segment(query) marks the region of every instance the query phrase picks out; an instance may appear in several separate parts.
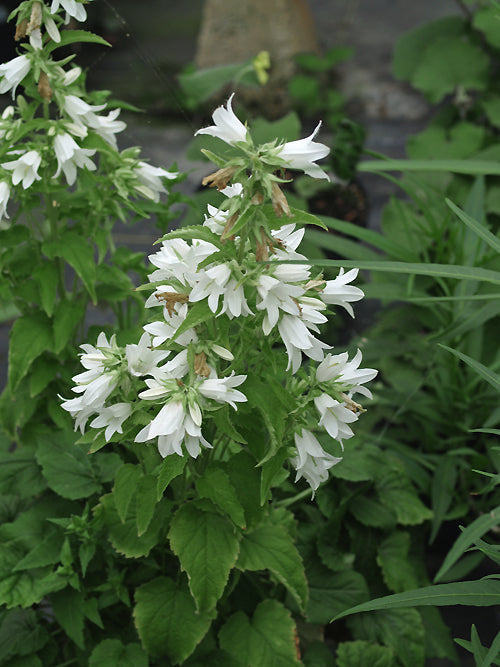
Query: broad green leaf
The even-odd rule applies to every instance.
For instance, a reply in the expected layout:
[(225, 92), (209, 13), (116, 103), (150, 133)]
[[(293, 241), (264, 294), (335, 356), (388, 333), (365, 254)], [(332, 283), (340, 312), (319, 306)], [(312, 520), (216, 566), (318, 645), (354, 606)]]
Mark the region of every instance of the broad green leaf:
[(207, 511), (193, 502), (181, 507), (173, 517), (168, 535), (171, 547), (180, 560), (182, 570), (187, 573), (191, 592), (199, 610), (203, 612), (214, 608), (226, 585), (231, 570), (235, 565), (239, 551), (239, 538), (232, 524), (225, 517), (211, 511)]
[(48, 529), (44, 538), (36, 543), (33, 549), (14, 566), (14, 571), (18, 571), (42, 567), (57, 563), (60, 558), (60, 553), (64, 539), (64, 535), (60, 530)]
[(488, 513), (481, 516), (476, 519), (468, 526), (464, 529), (453, 545), (435, 576), (434, 581), (438, 582), (444, 575), (475, 541), (481, 537), (490, 530), (498, 525), (500, 521), (500, 506), (497, 506)]
[(302, 657), (302, 662), (305, 667), (335, 667), (336, 663), (331, 650), (324, 641), (317, 640), (308, 644)]
[(349, 509), (357, 520), (364, 525), (377, 528), (381, 528), (386, 530), (394, 528), (396, 524), (397, 518), (395, 513), (391, 507), (385, 506), (381, 503), (379, 499), (372, 498), (365, 495), (356, 495), (349, 501)]
[(185, 585), (179, 584), (165, 577), (160, 577), (140, 586), (136, 591), (135, 595), (134, 620), (145, 651), (153, 657), (167, 657), (175, 664), (181, 663), (189, 657), (206, 634), (216, 611), (204, 612), (197, 611), (194, 601)]
[(98, 644), (91, 653), (89, 660), (89, 667), (148, 667), (149, 662), (147, 657), (140, 645), (136, 643), (124, 644), (119, 639), (105, 639)]
[(45, 479), (34, 455), (34, 451), (31, 447), (25, 446), (19, 448), (12, 452), (8, 452), (0, 454), (0, 492), (4, 494), (14, 493), (23, 497), (28, 497), (35, 496), (41, 493), (47, 486)]
[(434, 21), (428, 22), (404, 33), (396, 42), (393, 59), (393, 72), (396, 79), (411, 81), (414, 73), (421, 61), (423, 51), (437, 39), (445, 35), (463, 35), (467, 28), (466, 20), (460, 16), (449, 16)]
[(187, 461), (186, 457), (171, 454), (165, 458), (162, 463), (158, 478), (157, 489), (157, 499), (160, 500), (165, 490), (173, 479), (182, 474)]
[(500, 391), (500, 376), (495, 373), (483, 364), (459, 351), (442, 344), (439, 344), (440, 347), (450, 352), (469, 366), (498, 391)]
[(441, 616), (440, 610), (438, 608), (427, 606), (429, 607), (420, 607), (418, 610), (422, 620), (425, 632), (425, 652), (427, 657), (438, 658), (446, 658), (457, 664), (457, 657), (456, 650), (450, 632), (450, 628), (446, 625)]
[(48, 634), (45, 628), (39, 625), (37, 615), (33, 609), (21, 609), (17, 608), (4, 612), (0, 617), (0, 660), (1, 664), (5, 664), (8, 657), (15, 655), (20, 656), (26, 656), (42, 648), (48, 642)]
[(399, 523), (403, 525), (417, 525), (423, 523), (424, 521), (432, 518), (432, 511), (427, 508), (422, 502), (406, 477), (397, 470), (391, 469), (376, 480), (376, 486), (381, 502), (391, 509), (395, 512)]
[(81, 322), (85, 315), (86, 301), (81, 298), (77, 301), (61, 300), (56, 306), (53, 319), (54, 345), (54, 351), (59, 354), (66, 346), (72, 337), (76, 328)]
[(244, 613), (240, 611), (231, 616), (219, 632), (219, 641), (221, 648), (246, 665), (254, 665), (260, 667), (291, 667), (300, 665), (295, 645), (295, 625), (288, 611), (277, 600), (265, 600), (258, 605), (251, 620)]
[(484, 579), (435, 585), (391, 595), (360, 604), (338, 614), (333, 621), (352, 614), (383, 609), (398, 609), (417, 606), (442, 606), (455, 605), (478, 606), (489, 606), (500, 604), (500, 581), (492, 578), (484, 578)]
[(155, 476), (150, 474), (145, 474), (138, 481), (136, 492), (136, 519), (137, 531), (139, 536), (145, 532), (149, 526), (153, 516), (157, 501), (157, 481)]
[(198, 326), (203, 323), (214, 318), (214, 314), (210, 308), (207, 301), (203, 300), (189, 305), (188, 314), (170, 339), (170, 341), (174, 341), (179, 336), (190, 328)]
[(0, 552), (0, 604), (4, 604), (7, 608), (20, 607), (26, 608), (39, 603), (47, 594), (59, 590), (67, 585), (67, 579), (55, 573), (40, 569), (33, 571), (14, 572), (14, 567), (24, 555), (24, 549), (10, 542), (2, 545)]
[(270, 523), (262, 523), (245, 533), (241, 542), (240, 554), (236, 566), (242, 571), (248, 570), (252, 571), (269, 570), (289, 591), (302, 609), (306, 606), (308, 594), (307, 583), (302, 560), (290, 535), (284, 526)]
[(395, 658), (393, 650), (388, 647), (361, 640), (345, 642), (339, 644), (337, 648), (337, 667), (393, 667)]
[(30, 381), (29, 391), (31, 397), (34, 397), (41, 393), (52, 380), (58, 375), (59, 371), (58, 364), (54, 362), (54, 359), (41, 355), (32, 364), (29, 375)]
[(63, 258), (75, 271), (82, 281), (94, 304), (97, 302), (95, 290), (96, 274), (93, 245), (73, 231), (66, 231), (59, 240), (47, 241), (42, 244), (42, 252), (50, 259), (57, 257)]
[(256, 467), (257, 462), (253, 456), (247, 451), (240, 451), (238, 454), (234, 455), (228, 463), (223, 465), (224, 471), (228, 474), (235, 489), (239, 500), (244, 509), (247, 527), (249, 528), (259, 522), (266, 508), (260, 504), (260, 496), (261, 476), (260, 469)]
[(497, 6), (492, 5), (490, 6), (481, 7), (473, 13), (473, 26), (484, 34), (487, 42), (496, 49), (500, 48), (500, 41), (499, 18), (500, 12)]
[(333, 573), (318, 561), (313, 561), (308, 564), (306, 572), (309, 589), (309, 599), (305, 613), (309, 623), (320, 624), (328, 624), (333, 615), (356, 604), (369, 598), (369, 593), (367, 585), (362, 575), (352, 570), (345, 570)]
[(57, 296), (57, 287), (59, 278), (57, 266), (52, 262), (44, 261), (35, 267), (33, 274), (33, 278), (37, 284), (40, 292), (40, 299), (41, 305), (47, 315), (51, 317), (53, 313)]
[(52, 324), (48, 317), (42, 312), (36, 312), (29, 315), (20, 316), (13, 324), (10, 332), (9, 355), (8, 363), (9, 367), (9, 385), (13, 391), (18, 387), (21, 381), (27, 374), (34, 360), (44, 352), (52, 350), (54, 345), (52, 329)]
[(54, 433), (40, 437), (36, 454), (38, 463), (41, 465), (45, 479), (51, 488), (62, 497), (72, 499), (85, 498), (101, 491), (101, 485), (93, 468), (88, 454), (83, 451), (81, 447), (75, 444), (75, 438), (73, 434), (59, 433)]
[(140, 536), (137, 533), (137, 526), (135, 514), (130, 512), (122, 523), (115, 505), (113, 494), (108, 494), (101, 497), (97, 511), (101, 512), (108, 531), (108, 537), (115, 550), (129, 558), (138, 558), (142, 556), (147, 556), (153, 547), (160, 542), (163, 542), (166, 531), (168, 517), (171, 508), (169, 503), (165, 500), (157, 504), (151, 523), (145, 533)]
[(209, 467), (196, 482), (196, 489), (200, 497), (209, 499), (220, 509), (230, 517), (233, 522), (241, 528), (245, 528), (245, 518), (243, 509), (230, 478), (222, 469), (215, 467)]
[(412, 84), (424, 94), (430, 102), (436, 103), (442, 100), (444, 96), (451, 94), (458, 88), (477, 90), (484, 90), (488, 82), (489, 58), (480, 47), (467, 40), (464, 36), (444, 36), (435, 40), (422, 54), (421, 60), (412, 77)]
[(348, 625), (354, 636), (362, 636), (370, 641), (379, 643), (391, 647), (397, 657), (398, 662), (407, 667), (424, 667), (425, 657), (425, 647), (423, 623), (417, 609), (402, 609), (397, 611), (391, 610), (380, 611), (375, 614), (365, 614), (356, 616), (348, 621)]
[(413, 567), (409, 560), (410, 540), (410, 534), (400, 531), (395, 531), (383, 540), (378, 548), (377, 562), (381, 569), (385, 583), (390, 591), (399, 592), (417, 587), (419, 582)]
[(69, 637), (76, 643), (79, 648), (83, 648), (84, 644), (83, 634), (84, 624), (84, 597), (82, 593), (69, 587), (51, 595), (50, 600), (51, 607), (56, 619)]

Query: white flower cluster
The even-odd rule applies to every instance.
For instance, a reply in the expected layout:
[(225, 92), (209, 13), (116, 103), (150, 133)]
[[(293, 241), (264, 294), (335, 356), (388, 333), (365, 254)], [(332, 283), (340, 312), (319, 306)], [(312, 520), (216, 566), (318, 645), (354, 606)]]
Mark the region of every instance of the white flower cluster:
[[(121, 407), (124, 391), (119, 368), (126, 368), (126, 378), (145, 377), (146, 389), (137, 388), (134, 412), (147, 413), (147, 418), (136, 422), (142, 427), (135, 436), (135, 442), (156, 441), (161, 455), (182, 454), (183, 448), (195, 458), (203, 447), (211, 447), (202, 433), (202, 417), (210, 402), (227, 403), (236, 409), (236, 403), (247, 401), (244, 392), (234, 389), (245, 382), (246, 375), (217, 375), (218, 358), (233, 362), (232, 353), (218, 345), (215, 333), (210, 340), (209, 327), (189, 326), (186, 318), (202, 301), (213, 315), (216, 332), (218, 319), (225, 320), (224, 331), (240, 318), (254, 321), (254, 331), (272, 344), (280, 339), (286, 349), (289, 375), (296, 375), (301, 365), (303, 353), (317, 365), (310, 364), (310, 378), (300, 389), (303, 407), (295, 428), (295, 448), (290, 453), (290, 462), (296, 471), (296, 479), (305, 478), (314, 492), (327, 477), (329, 469), (341, 460), (324, 450), (313, 432), (321, 429), (340, 444), (353, 435), (351, 424), (357, 420), (362, 407), (352, 399), (356, 393), (372, 398), (370, 392), (362, 385), (376, 377), (375, 369), (360, 369), (361, 351), (349, 361), (347, 353), (334, 355), (327, 352), (331, 347), (318, 338), (319, 326), (327, 321), (324, 311), (330, 306), (341, 306), (353, 317), (352, 303), (364, 297), (362, 290), (350, 284), (357, 277), (358, 269), (340, 270), (336, 278), (325, 281), (321, 275), (314, 275), (306, 257), (296, 251), (305, 233), (292, 222), (270, 231), (261, 226), (245, 234), (241, 226), (235, 227), (241, 235), (231, 233), (238, 220), (239, 205), (248, 205), (248, 190), (254, 186), (251, 175), (246, 180), (220, 189), (227, 198), (221, 208), (210, 206), (198, 239), (195, 232), (188, 234), (186, 240), (175, 233), (164, 239), (159, 250), (149, 258), (154, 268), (149, 277), (155, 288), (145, 305), (149, 308), (161, 308), (161, 315), (144, 327), (145, 332), (131, 362), (130, 345), (121, 354), (122, 363), (110, 364), (108, 351), (101, 345), (106, 362), (99, 359), (90, 371), (74, 378), (80, 397), (62, 405), (77, 418), (77, 427), (86, 421), (88, 408), (99, 414), (90, 426), (106, 429), (106, 438), (113, 431), (122, 415), (129, 417)], [(326, 154), (327, 148), (309, 139), (257, 150), (270, 162), (282, 159), (281, 165), (316, 173), (315, 159)], [(200, 132), (220, 137), (236, 146), (249, 148), (250, 134), (232, 111), (230, 98), (226, 108), (218, 108), (213, 115), (215, 125)], [(96, 358), (94, 348), (85, 348), (82, 362), (87, 369)], [(251, 193), (251, 205), (260, 206), (260, 199)], [(144, 408), (145, 402), (160, 406), (158, 411)], [(99, 367), (102, 374), (100, 380), (92, 374)], [(113, 405), (104, 404), (112, 396)]]
[[(153, 349), (151, 335), (146, 331), (137, 344), (129, 344), (122, 348), (117, 345), (114, 335), (109, 341), (104, 333), (99, 334), (96, 347), (88, 344), (82, 345), (81, 363), (86, 370), (72, 378), (76, 385), (72, 390), (79, 395), (71, 399), (63, 399), (62, 406), (75, 420), (75, 429), (79, 428), (83, 434), (88, 418), (97, 414), (89, 426), (103, 430), (107, 442), (116, 433), (123, 433), (123, 424), (135, 411), (147, 416), (148, 423), (135, 435), (135, 442), (141, 443), (156, 439), (160, 454), (164, 457), (174, 453), (183, 456), (182, 444), (192, 458), (197, 458), (202, 446), (209, 448), (213, 447), (201, 433), (203, 410), (213, 402), (220, 404), (226, 403), (237, 409), (236, 403), (246, 401), (244, 394), (235, 388), (244, 382), (246, 376), (232, 373), (224, 378), (218, 378), (213, 368), (207, 366), (205, 353), (200, 353), (194, 358), (201, 363), (200, 374), (191, 374), (188, 358), (188, 347), (184, 348), (164, 364), (159, 364), (172, 354), (170, 350)], [(212, 351), (227, 358), (231, 357), (230, 352), (214, 344)], [(196, 338), (191, 332), (183, 341), (187, 344)], [(142, 388), (145, 382), (147, 389)]]
[[(77, 181), (77, 169), (96, 170), (95, 157), (99, 149), (82, 146), (89, 135), (98, 135), (117, 152), (116, 135), (126, 129), (126, 123), (119, 119), (120, 109), (106, 110), (107, 104), (92, 105), (84, 100), (79, 82), (82, 72), (80, 68), (75, 66), (66, 71), (43, 50), (40, 28), (44, 25), (50, 38), (57, 43), (62, 40), (56, 23), (60, 25), (72, 18), (83, 22), (86, 18), (85, 3), (77, 0), (53, 0), (50, 8), (43, 3), (34, 1), (29, 19), (24, 19), (24, 29), (20, 36), (30, 36), (30, 45), (26, 47), (26, 53), (0, 65), (0, 93), (11, 93), (14, 99), (18, 85), (28, 82), (38, 73), (38, 90), (46, 105), (54, 99), (57, 104), (59, 120), (47, 122), (48, 131), (43, 137), (39, 134), (26, 136), (21, 148), (15, 145), (14, 129), (18, 122), (14, 117), (14, 107), (8, 107), (3, 113), (0, 122), (0, 135), (6, 150), (0, 152), (0, 221), (8, 216), (7, 209), (12, 185), (28, 189), (33, 183), (41, 178), (40, 168), (57, 162), (57, 168), (49, 175), (53, 178), (58, 178), (62, 171), (68, 185), (72, 186)], [(122, 158), (120, 163), (128, 169), (128, 181), (137, 194), (157, 202), (161, 194), (167, 192), (163, 181), (176, 178), (178, 174), (133, 158)], [(66, 13), (65, 20), (56, 15), (62, 10)]]

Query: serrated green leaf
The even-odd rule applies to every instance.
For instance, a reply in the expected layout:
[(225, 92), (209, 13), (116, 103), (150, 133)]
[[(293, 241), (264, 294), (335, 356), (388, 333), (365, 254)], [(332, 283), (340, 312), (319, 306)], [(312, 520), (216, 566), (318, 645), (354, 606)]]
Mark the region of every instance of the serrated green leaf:
[(54, 344), (54, 350), (57, 354), (64, 349), (73, 335), (76, 327), (80, 324), (85, 315), (86, 301), (83, 299), (76, 301), (63, 300), (58, 303), (55, 309), (53, 320)]
[(445, 95), (453, 93), (458, 87), (475, 90), (484, 90), (488, 82), (489, 57), (480, 48), (462, 36), (444, 36), (437, 39), (422, 52), (421, 60), (414, 72), (412, 78), (412, 84), (424, 94), (430, 102), (436, 103), (442, 100)]
[(207, 611), (214, 608), (226, 585), (230, 572), (237, 560), (239, 551), (239, 538), (234, 528), (226, 518), (211, 511), (206, 511), (194, 503), (190, 503), (181, 507), (173, 517), (168, 535), (172, 550), (179, 558), (182, 570), (188, 574), (189, 587), (199, 611)]
[(57, 296), (58, 274), (57, 266), (52, 262), (44, 261), (35, 267), (33, 274), (33, 278), (38, 286), (40, 294), (40, 303), (46, 314), (51, 317), (53, 313)]
[(181, 663), (191, 655), (208, 630), (216, 611), (198, 612), (193, 599), (186, 586), (179, 584), (165, 577), (160, 577), (140, 586), (136, 591), (135, 595), (134, 620), (143, 646), (147, 653), (154, 657), (167, 657), (175, 664)]
[(75, 271), (82, 281), (94, 304), (97, 302), (95, 289), (96, 275), (93, 246), (83, 239), (76, 233), (71, 231), (67, 231), (57, 240), (47, 241), (42, 244), (42, 252), (50, 259), (57, 257), (63, 258)]
[(416, 609), (402, 609), (397, 611), (390, 610), (380, 611), (375, 614), (366, 614), (358, 616), (348, 621), (351, 630), (355, 636), (362, 636), (373, 642), (377, 642), (392, 648), (399, 662), (406, 667), (424, 667), (425, 657), (424, 631), (422, 621)]
[(258, 605), (251, 620), (241, 611), (231, 616), (219, 632), (219, 642), (222, 649), (240, 661), (243, 657), (244, 664), (253, 665), (261, 667), (291, 667), (300, 665), (295, 645), (295, 625), (288, 611), (278, 602), (274, 600), (265, 600)]
[(403, 525), (417, 525), (427, 520), (432, 518), (432, 511), (426, 507), (419, 498), (408, 479), (398, 471), (393, 469), (389, 471), (376, 481), (376, 486), (381, 502), (395, 512), (399, 523)]
[(346, 642), (340, 643), (337, 648), (337, 667), (374, 667), (393, 667), (395, 658), (393, 650), (388, 647), (361, 640)]
[(61, 531), (49, 529), (43, 539), (39, 542), (35, 544), (34, 548), (15, 565), (12, 571), (18, 571), (42, 567), (57, 563), (59, 560), (61, 550), (64, 539), (64, 535)]
[(303, 562), (291, 537), (284, 526), (268, 522), (259, 524), (253, 529), (245, 533), (241, 542), (240, 553), (236, 566), (241, 570), (248, 570), (252, 571), (269, 570), (289, 591), (302, 609), (307, 605), (308, 591)]
[(48, 632), (38, 622), (37, 616), (34, 610), (28, 609), (14, 609), (4, 613), (1, 618), (0, 629), (0, 660), (2, 664), (6, 664), (6, 660), (12, 656), (26, 656), (42, 648), (46, 643), (48, 639)]
[(309, 600), (305, 612), (309, 623), (327, 624), (334, 614), (369, 598), (368, 588), (362, 575), (352, 570), (345, 570), (333, 573), (317, 560), (308, 563), (306, 572), (309, 589)]
[(131, 500), (136, 490), (139, 479), (141, 476), (141, 470), (139, 466), (134, 464), (126, 463), (117, 471), (113, 489), (114, 502), (121, 521), (124, 522), (127, 516), (128, 508)]
[(157, 488), (157, 499), (160, 500), (163, 495), (165, 490), (173, 479), (182, 474), (188, 458), (172, 454), (165, 458), (162, 463), (158, 477)]
[(51, 488), (62, 497), (72, 499), (85, 498), (101, 491), (101, 485), (90, 462), (89, 455), (84, 452), (81, 447), (75, 444), (75, 438), (74, 434), (54, 433), (46, 436), (40, 437), (36, 454), (37, 462), (41, 465), (44, 477)]
[(56, 376), (59, 372), (59, 369), (53, 358), (47, 358), (42, 355), (35, 360), (32, 365), (29, 373), (30, 381), (30, 396), (34, 397), (40, 394), (46, 387)]
[(21, 381), (27, 374), (34, 360), (38, 358), (43, 352), (53, 350), (54, 344), (52, 329), (52, 323), (44, 313), (36, 312), (29, 315), (20, 316), (13, 324), (10, 333), (9, 356), (9, 385), (13, 391), (18, 387)]
[(378, 499), (371, 498), (364, 495), (356, 495), (349, 501), (349, 509), (357, 520), (364, 525), (377, 528), (381, 528), (387, 530), (395, 526), (397, 519), (396, 515), (391, 507), (384, 506)]
[(136, 491), (136, 519), (137, 531), (139, 536), (145, 532), (149, 526), (153, 516), (157, 501), (157, 482), (156, 477), (150, 474), (146, 474), (139, 478)]
[(395, 531), (383, 540), (379, 546), (377, 552), (377, 562), (381, 569), (385, 583), (390, 591), (399, 592), (413, 588), (419, 585), (416, 574), (412, 565), (408, 558), (410, 546), (410, 534), (400, 531)]
[(63, 590), (53, 594), (50, 598), (51, 607), (57, 620), (68, 636), (76, 643), (79, 648), (83, 648), (84, 644), (83, 634), (84, 624), (84, 600), (83, 593), (72, 588), (68, 587)]
[(105, 639), (98, 644), (91, 653), (89, 660), (89, 667), (126, 667), (148, 667), (149, 662), (147, 657), (140, 645), (136, 643), (124, 644), (119, 639)]
[(421, 61), (422, 54), (426, 48), (436, 40), (444, 35), (451, 36), (463, 35), (467, 28), (467, 23), (465, 19), (459, 16), (450, 16), (433, 21), (425, 23), (405, 33), (397, 40), (394, 51), (393, 62), (393, 73), (396, 78), (402, 80), (410, 80)]
[(500, 12), (497, 6), (487, 6), (478, 8), (473, 14), (473, 18), (472, 22), (474, 27), (483, 33), (488, 43), (496, 49), (500, 48), (500, 33), (499, 20)]
[(96, 509), (101, 512), (108, 531), (108, 537), (115, 550), (129, 558), (137, 558), (148, 555), (151, 550), (160, 540), (164, 540), (168, 518), (171, 508), (170, 504), (164, 500), (156, 505), (155, 512), (148, 528), (140, 537), (137, 533), (137, 526), (135, 512), (129, 514), (123, 523), (115, 506), (113, 494), (108, 494), (100, 498), (100, 506)]
[(234, 523), (242, 528), (246, 527), (244, 512), (233, 485), (229, 476), (222, 469), (215, 467), (209, 467), (196, 482), (196, 489), (200, 497), (209, 499), (220, 509), (229, 516)]
[(23, 497), (27, 497), (36, 496), (48, 486), (42, 474), (42, 471), (35, 458), (33, 449), (29, 447), (19, 448), (12, 452), (8, 452), (0, 454), (0, 492), (4, 494), (14, 493)]

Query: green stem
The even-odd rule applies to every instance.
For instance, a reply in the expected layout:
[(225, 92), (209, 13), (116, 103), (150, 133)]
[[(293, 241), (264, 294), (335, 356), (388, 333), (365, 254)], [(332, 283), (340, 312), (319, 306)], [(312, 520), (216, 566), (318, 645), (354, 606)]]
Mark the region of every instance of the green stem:
[(306, 489), (292, 497), (276, 502), (276, 506), (281, 507), (287, 507), (311, 495), (311, 488)]

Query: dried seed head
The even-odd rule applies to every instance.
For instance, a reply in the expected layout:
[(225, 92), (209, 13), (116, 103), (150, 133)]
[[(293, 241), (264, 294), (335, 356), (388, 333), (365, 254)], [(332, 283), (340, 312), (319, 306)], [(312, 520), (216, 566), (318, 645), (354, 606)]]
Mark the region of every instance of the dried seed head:
[(280, 217), (284, 214), (288, 217), (292, 217), (290, 209), (286, 198), (284, 194), (276, 182), (272, 182), (272, 202), (274, 210), (277, 216)]
[(41, 96), (44, 100), (50, 101), (53, 95), (53, 91), (50, 85), (47, 75), (44, 71), (41, 71), (40, 76), (38, 83), (38, 91)]
[(174, 312), (176, 303), (187, 303), (189, 299), (189, 295), (180, 293), (172, 292), (163, 292), (156, 294), (156, 298), (160, 301), (163, 301), (168, 312), (170, 317)]
[(33, 2), (31, 12), (30, 20), (27, 26), (26, 30), (26, 34), (29, 35), (35, 30), (40, 29), (42, 22), (42, 4), (39, 2)]
[(206, 356), (204, 352), (200, 352), (195, 355), (194, 362), (194, 370), (197, 375), (205, 377), (209, 377), (211, 371), (209, 367), (206, 362)]
[(27, 33), (28, 21), (26, 18), (18, 22), (16, 26), (15, 39), (17, 41), (24, 38)]
[(210, 185), (210, 187), (215, 187), (219, 190), (223, 190), (229, 183), (232, 177), (236, 171), (236, 167), (232, 166), (227, 166), (203, 178), (202, 183), (204, 185)]

